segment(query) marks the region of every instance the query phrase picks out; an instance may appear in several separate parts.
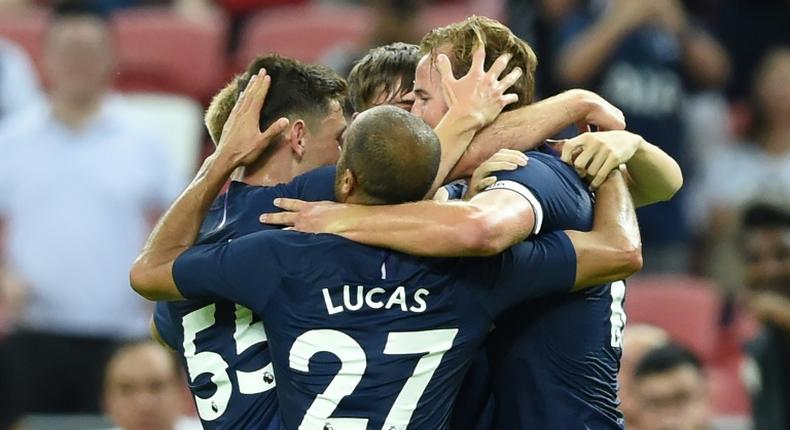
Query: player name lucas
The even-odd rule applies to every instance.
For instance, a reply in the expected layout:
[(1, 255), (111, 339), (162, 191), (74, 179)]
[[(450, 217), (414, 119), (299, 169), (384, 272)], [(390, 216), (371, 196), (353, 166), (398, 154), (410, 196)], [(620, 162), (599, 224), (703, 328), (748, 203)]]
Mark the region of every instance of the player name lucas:
[(337, 314), (346, 311), (357, 311), (366, 306), (371, 309), (384, 309), (399, 308), (405, 312), (423, 313), (427, 307), (425, 299), (429, 294), (428, 290), (421, 288), (416, 290), (411, 298), (407, 297), (406, 289), (403, 285), (398, 287), (393, 291), (388, 291), (380, 287), (369, 288), (361, 285), (356, 287), (356, 292), (350, 285), (343, 285), (342, 301), (338, 296), (333, 299), (329, 288), (323, 288), (322, 291), (327, 311), (329, 315)]

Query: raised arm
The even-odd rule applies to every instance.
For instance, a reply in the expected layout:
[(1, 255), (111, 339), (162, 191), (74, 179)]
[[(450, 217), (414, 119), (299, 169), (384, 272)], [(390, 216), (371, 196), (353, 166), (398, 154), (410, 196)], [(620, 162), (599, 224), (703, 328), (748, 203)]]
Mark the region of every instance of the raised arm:
[(642, 268), (641, 240), (633, 203), (621, 173), (616, 171), (601, 186), (596, 196), (593, 230), (589, 232), (566, 231), (572, 242), (577, 256), (577, 270), (574, 290), (626, 278)]
[(517, 95), (504, 93), (521, 77), (522, 69), (516, 68), (499, 81), (499, 76), (505, 69), (511, 56), (503, 55), (496, 59), (488, 71), (484, 71), (485, 49), (481, 46), (476, 50), (469, 72), (460, 79), (455, 79), (448, 57), (443, 54), (438, 56), (436, 65), (441, 77), (443, 96), (449, 109), (435, 129), (440, 142), (442, 151), (440, 165), (433, 185), (427, 196), (432, 197), (445, 182), (450, 171), (466, 151), (476, 132), (493, 121), (505, 106), (519, 100)]
[(252, 163), (275, 137), (287, 127), (288, 121), (284, 118), (279, 119), (262, 134), (258, 127), (258, 120), (271, 79), (263, 69), (251, 81), (230, 116), (222, 133), (222, 138), (215, 153), (206, 159), (195, 178), (157, 223), (130, 271), (130, 282), (133, 289), (142, 296), (151, 300), (173, 300), (183, 298), (175, 285), (172, 273), (173, 264), (177, 257), (195, 243), (201, 224), (210, 205), (236, 167)]
[(600, 186), (613, 170), (622, 165), (626, 167), (626, 180), (636, 208), (671, 199), (683, 184), (683, 176), (680, 168), (676, 161), (658, 147), (649, 143), (639, 135), (625, 131), (610, 131), (586, 133), (566, 141), (562, 146), (562, 160), (574, 166), (578, 173), (589, 180), (593, 188)]
[(478, 132), (464, 154), (449, 174), (446, 180), (451, 180), (470, 177), (475, 169), (494, 154), (501, 149), (512, 149), (523, 151), (533, 149), (568, 126), (577, 124), (582, 128), (588, 124), (594, 124), (605, 130), (620, 130), (625, 128), (625, 119), (621, 111), (593, 92), (579, 89), (574, 89), (515, 110), (501, 113), (491, 125)]

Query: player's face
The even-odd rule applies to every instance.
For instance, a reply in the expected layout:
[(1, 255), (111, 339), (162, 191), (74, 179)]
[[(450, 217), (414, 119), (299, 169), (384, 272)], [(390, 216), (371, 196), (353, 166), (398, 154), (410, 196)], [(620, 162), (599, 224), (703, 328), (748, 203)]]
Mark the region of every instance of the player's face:
[(776, 229), (763, 229), (749, 233), (746, 238), (745, 248), (746, 260), (746, 283), (752, 290), (767, 290), (783, 294), (790, 297), (790, 229), (774, 228)]
[(305, 151), (301, 163), (304, 171), (308, 171), (320, 167), (335, 164), (338, 160), (342, 143), (343, 135), (347, 125), (341, 104), (337, 101), (333, 100), (330, 104), (329, 114), (321, 120), (317, 127), (312, 131), (308, 128), (304, 138), (305, 142)]
[(403, 84), (400, 77), (398, 76), (396, 84), (391, 87), (397, 89), (391, 93), (386, 91), (383, 87), (380, 89), (378, 94), (374, 99), (372, 103), (373, 106), (390, 105), (403, 109), (410, 112), (415, 100), (414, 93), (413, 91), (403, 92)]
[(415, 74), (414, 97), (414, 103), (411, 110), (412, 114), (422, 119), (433, 128), (437, 126), (448, 109), (442, 92), (440, 75), (432, 60), (430, 55), (426, 55), (419, 61)]
[(178, 387), (178, 377), (174, 365), (166, 352), (154, 345), (146, 345), (127, 352), (115, 360), (108, 374), (105, 403), (107, 411), (117, 426), (129, 430), (172, 430), (183, 408)]
[(640, 422), (640, 428), (647, 430), (700, 430), (708, 428), (708, 410), (704, 379), (693, 366), (687, 365), (661, 373), (642, 378), (637, 384), (637, 390), (642, 412)]

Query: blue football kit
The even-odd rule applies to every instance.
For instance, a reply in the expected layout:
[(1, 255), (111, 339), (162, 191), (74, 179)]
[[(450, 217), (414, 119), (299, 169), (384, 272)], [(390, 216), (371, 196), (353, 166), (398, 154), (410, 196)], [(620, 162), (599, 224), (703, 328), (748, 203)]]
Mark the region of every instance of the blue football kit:
[(565, 232), (555, 232), (519, 244), (497, 256), (486, 258), (446, 259), (421, 258), (351, 242), (338, 236), (269, 230), (214, 244), (198, 245), (183, 253), (174, 263), (173, 274), (178, 289), (188, 300), (238, 303), (262, 318), (268, 337), (283, 424), (285, 429), (447, 429), (454, 401), (469, 366), (492, 327), (493, 320), (511, 306), (540, 296), (567, 294), (575, 282), (576, 259), (573, 247)]
[[(158, 302), (155, 307), (154, 322), (161, 337), (171, 348), (178, 351), (188, 375), (188, 382), (204, 429), (279, 429), (279, 419), (274, 375), (265, 331), (262, 322), (246, 307), (227, 301), (205, 300), (183, 300), (171, 302)], [(217, 198), (211, 207), (201, 227), (197, 244), (221, 243), (258, 231), (274, 228), (258, 222), (260, 213), (277, 211), (272, 202), (275, 197), (286, 197), (319, 200), (332, 199), (335, 167), (331, 166), (312, 171), (294, 179), (291, 183), (269, 187), (256, 187), (233, 181), (225, 193)]]
[[(488, 342), (496, 403), (496, 425), (499, 430), (522, 429), (623, 429), (623, 415), (618, 411), (617, 382), (625, 316), (623, 309), (625, 285), (622, 281), (570, 294), (548, 295), (517, 305), (496, 319), (496, 328)], [(509, 172), (497, 172), (497, 182), (488, 189), (508, 189), (523, 195), (535, 208), (536, 229), (545, 232), (564, 230), (590, 231), (593, 219), (593, 195), (572, 168), (554, 155), (531, 150), (528, 165)]]

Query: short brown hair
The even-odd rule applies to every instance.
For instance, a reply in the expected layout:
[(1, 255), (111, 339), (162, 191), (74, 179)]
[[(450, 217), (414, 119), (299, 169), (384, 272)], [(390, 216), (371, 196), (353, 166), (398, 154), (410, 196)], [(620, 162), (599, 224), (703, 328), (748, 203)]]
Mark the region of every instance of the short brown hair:
[(510, 53), (512, 57), (502, 76), (512, 71), (514, 67), (520, 67), (523, 72), (522, 76), (507, 92), (519, 95), (519, 102), (508, 105), (504, 110), (510, 110), (530, 104), (534, 101), (535, 91), (535, 70), (537, 66), (537, 57), (528, 43), (514, 35), (510, 29), (494, 19), (478, 16), (471, 16), (463, 21), (439, 28), (434, 29), (423, 38), (420, 45), (423, 54), (435, 54), (437, 50), (448, 50), (447, 54), (453, 67), (454, 75), (459, 78), (466, 74), (470, 69), (474, 52), (480, 43), (484, 43), (486, 54), (485, 67), (486, 71), (501, 54)]
[(331, 102), (335, 100), (342, 106), (345, 102), (347, 87), (346, 81), (327, 66), (307, 64), (275, 54), (269, 54), (253, 60), (243, 74), (239, 75), (214, 98), (206, 114), (205, 121), (213, 140), (218, 143), (225, 123), (237, 99), (253, 75), (258, 73), (259, 69), (265, 68), (272, 81), (260, 119), (260, 129), (264, 130), (280, 117), (288, 117), (292, 119), (304, 119), (308, 127), (314, 124), (313, 120), (328, 114)]
[(421, 57), (420, 48), (415, 45), (399, 42), (374, 48), (355, 64), (348, 76), (348, 81), (350, 92), (350, 101), (354, 111), (361, 112), (373, 107), (373, 102), (381, 90), (393, 96), (397, 91), (401, 95), (410, 92), (413, 88), (415, 69)]
[(228, 118), (235, 104), (237, 91), (238, 80), (239, 76), (236, 76), (218, 93), (214, 96), (205, 113), (204, 118), (204, 122), (211, 138), (215, 145), (219, 143), (224, 125)]

